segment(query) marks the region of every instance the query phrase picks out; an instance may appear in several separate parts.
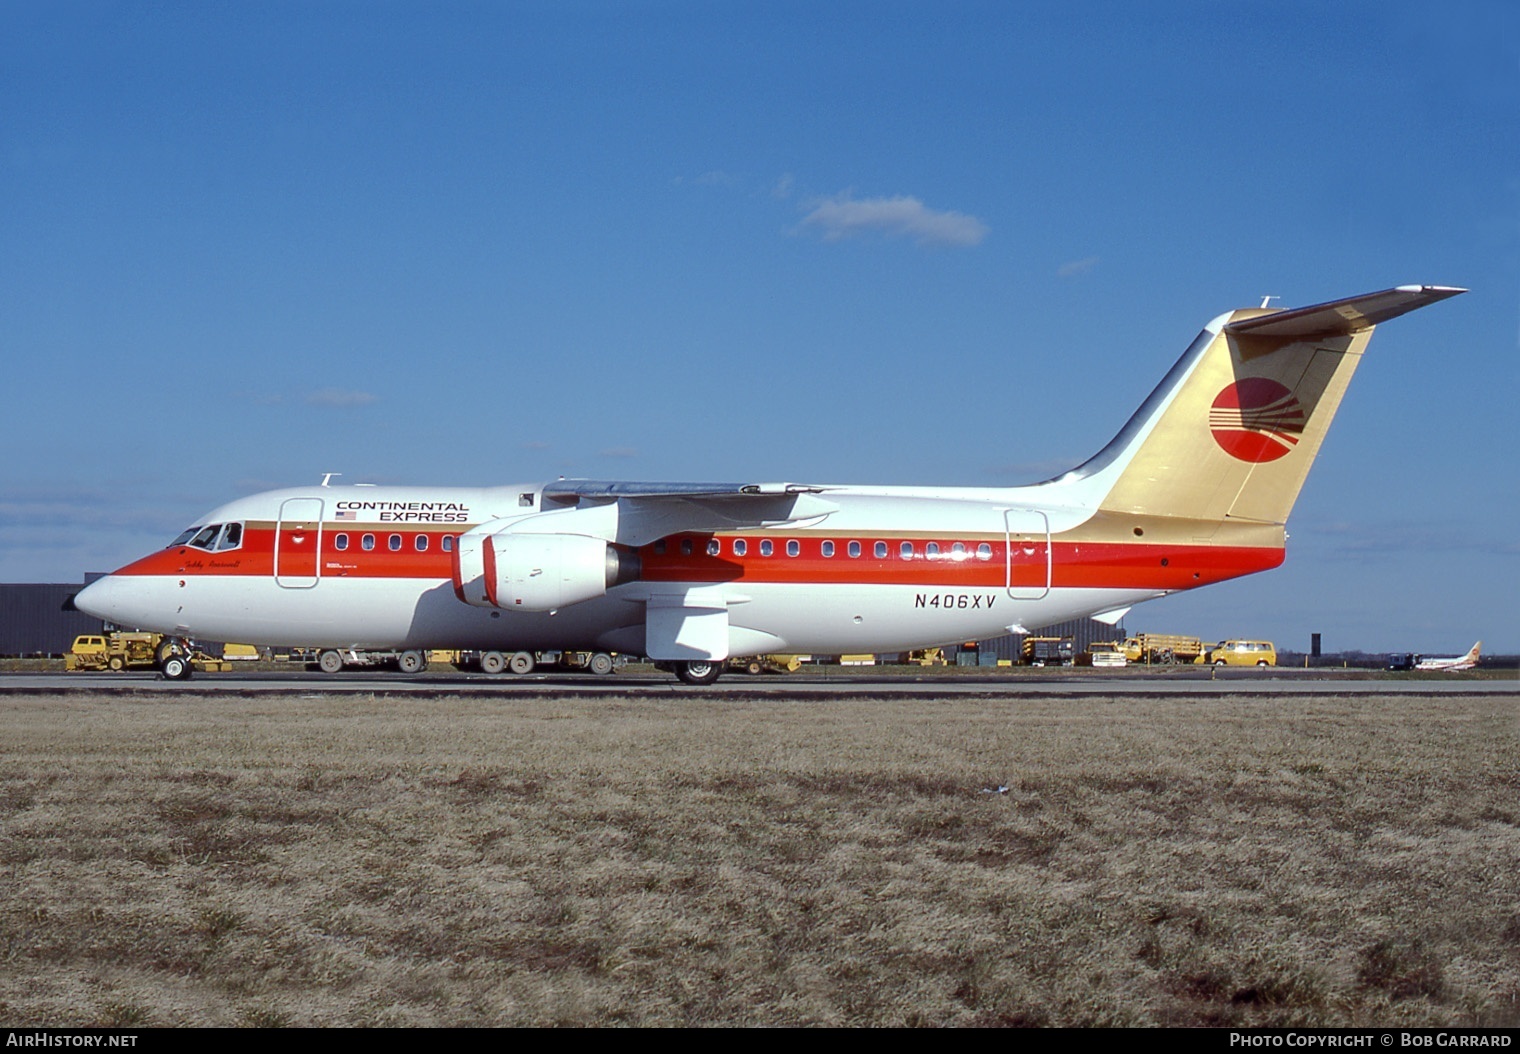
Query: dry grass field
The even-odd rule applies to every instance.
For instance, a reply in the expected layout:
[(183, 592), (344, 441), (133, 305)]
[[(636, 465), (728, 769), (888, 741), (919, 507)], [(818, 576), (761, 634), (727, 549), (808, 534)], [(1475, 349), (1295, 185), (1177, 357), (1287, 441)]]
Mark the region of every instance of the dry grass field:
[(825, 703), (735, 702), (662, 691), (645, 699), (163, 697), (0, 698), (0, 1025), (775, 1025), (1520, 1024), (1520, 696), (1473, 698), (847, 700)]

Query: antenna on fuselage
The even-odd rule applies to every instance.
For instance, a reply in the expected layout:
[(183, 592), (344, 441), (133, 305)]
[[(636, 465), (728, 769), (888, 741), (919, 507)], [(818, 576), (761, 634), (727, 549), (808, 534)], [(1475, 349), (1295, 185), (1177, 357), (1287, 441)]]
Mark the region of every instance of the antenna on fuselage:
[(342, 475), (342, 472), (328, 472), (323, 474), (321, 485), (323, 487), (330, 487), (330, 481), (333, 477)]
[(1260, 308), (1264, 309), (1268, 308), (1272, 299), (1281, 299), (1280, 296), (1273, 295), (1269, 296), (1263, 296)]

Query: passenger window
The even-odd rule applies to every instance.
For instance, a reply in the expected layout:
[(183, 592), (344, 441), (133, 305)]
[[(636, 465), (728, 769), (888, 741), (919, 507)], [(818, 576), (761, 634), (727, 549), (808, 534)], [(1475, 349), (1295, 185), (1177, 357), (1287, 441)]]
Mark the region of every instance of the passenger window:
[(977, 548), (977, 558), (983, 560), (990, 560), (992, 556), (992, 548), (990, 544), (985, 542), (979, 544)]
[(773, 552), (773, 542), (769, 539), (765, 539), (760, 542), (760, 555), (766, 557), (771, 556)]
[(388, 548), (393, 552), (399, 551), (402, 547), (402, 537), (398, 534), (391, 534), (388, 539)]
[(692, 554), (693, 550), (693, 544), (691, 538), (683, 538), (680, 544), (681, 555), (688, 556)]
[(454, 547), (454, 536), (446, 535), (442, 537), (441, 546), (442, 551), (447, 552), (452, 552)]
[(832, 558), (835, 553), (835, 543), (831, 540), (827, 540), (821, 543), (821, 553), (824, 558)]
[(745, 556), (747, 552), (747, 543), (745, 539), (740, 538), (733, 541), (733, 551), (734, 555), (741, 557)]
[(366, 533), (362, 537), (361, 542), (363, 550), (370, 551), (374, 549), (375, 545), (375, 535)]
[(414, 540), (414, 547), (417, 552), (424, 552), (428, 549), (429, 543), (429, 537), (425, 534), (419, 533)]
[(346, 551), (349, 543), (348, 537), (346, 533), (339, 533), (334, 536), (334, 549), (338, 551)]
[(913, 543), (909, 541), (903, 541), (900, 546), (900, 556), (904, 559), (911, 559), (915, 554), (915, 549)]
[(721, 544), (718, 539), (713, 538), (708, 541), (706, 550), (708, 555), (713, 556), (721, 555)]
[(860, 542), (852, 540), (848, 544), (847, 548), (848, 554), (851, 558), (857, 558), (861, 555), (862, 549)]
[(877, 541), (874, 546), (874, 554), (876, 558), (883, 559), (887, 557), (888, 553), (888, 547), (886, 541)]
[(800, 544), (797, 540), (793, 539), (787, 541), (786, 546), (787, 555), (790, 557), (795, 557), (799, 555), (800, 551)]
[(966, 556), (966, 546), (962, 542), (957, 542), (952, 545), (952, 558), (958, 560), (964, 560)]
[(934, 542), (930, 542), (926, 544), (925, 553), (927, 558), (937, 557), (940, 553), (940, 547), (938, 543)]

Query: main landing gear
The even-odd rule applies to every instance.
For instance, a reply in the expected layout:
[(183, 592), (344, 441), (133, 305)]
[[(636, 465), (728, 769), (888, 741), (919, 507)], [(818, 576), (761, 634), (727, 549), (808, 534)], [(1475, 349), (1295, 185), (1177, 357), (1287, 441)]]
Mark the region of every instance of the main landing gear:
[(719, 677), (723, 671), (725, 663), (719, 661), (705, 660), (690, 660), (673, 663), (675, 674), (684, 683), (696, 686), (712, 685)]

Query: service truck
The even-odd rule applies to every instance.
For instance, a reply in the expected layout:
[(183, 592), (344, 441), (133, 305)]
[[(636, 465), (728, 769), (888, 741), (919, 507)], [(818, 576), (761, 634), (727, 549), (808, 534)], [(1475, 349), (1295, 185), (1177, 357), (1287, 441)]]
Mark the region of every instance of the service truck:
[(1151, 633), (1133, 636), (1125, 640), (1124, 651), (1128, 663), (1156, 664), (1197, 663), (1204, 651), (1201, 638), (1187, 636)]

